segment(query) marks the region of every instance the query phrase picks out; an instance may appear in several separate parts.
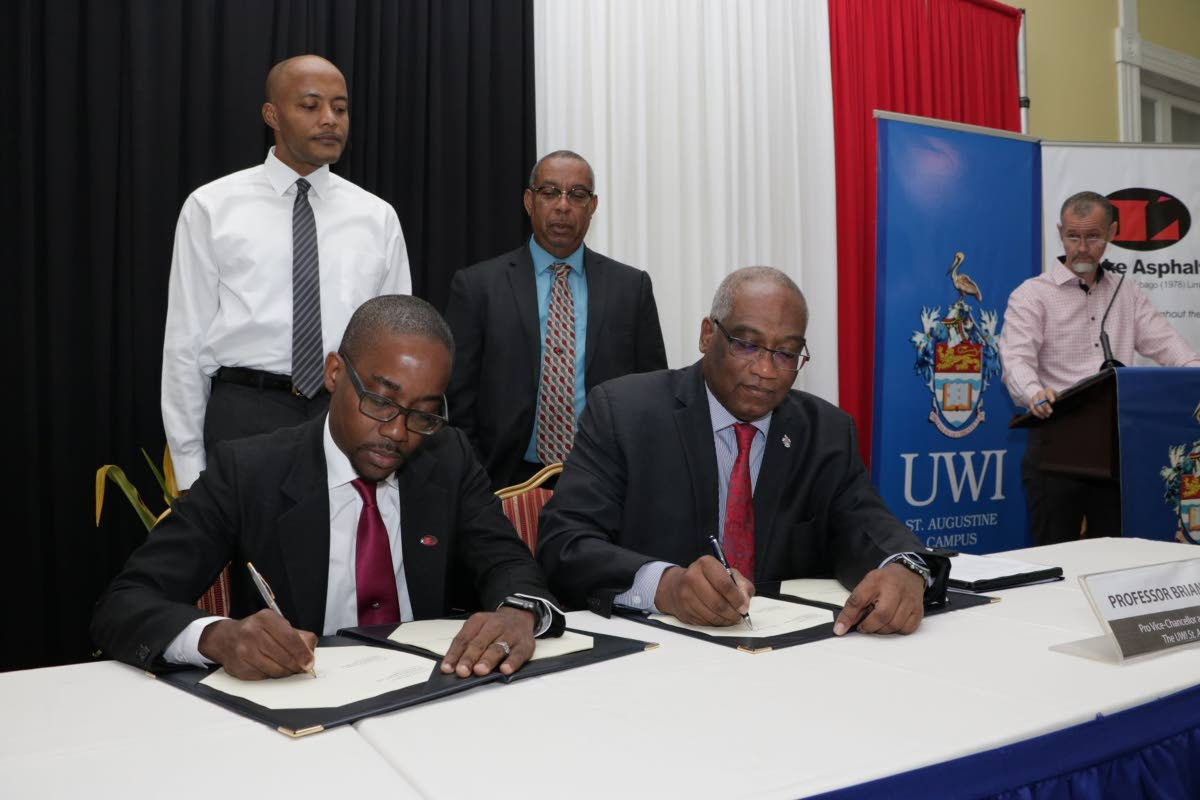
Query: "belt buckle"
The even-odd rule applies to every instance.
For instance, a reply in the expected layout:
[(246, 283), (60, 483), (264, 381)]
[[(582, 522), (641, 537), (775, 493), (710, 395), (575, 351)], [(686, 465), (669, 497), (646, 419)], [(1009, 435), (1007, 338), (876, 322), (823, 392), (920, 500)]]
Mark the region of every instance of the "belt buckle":
[(292, 395), (299, 398), (303, 399), (307, 399), (296, 387), (293, 382), (290, 386), (289, 390)]

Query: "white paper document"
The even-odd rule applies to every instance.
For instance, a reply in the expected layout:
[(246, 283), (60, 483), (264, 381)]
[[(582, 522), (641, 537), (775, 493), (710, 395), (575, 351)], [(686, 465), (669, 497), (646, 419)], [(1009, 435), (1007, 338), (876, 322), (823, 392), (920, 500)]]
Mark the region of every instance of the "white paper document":
[[(464, 624), (463, 620), (434, 619), (409, 622), (399, 625), (388, 638), (397, 643), (420, 648), (443, 656)], [(530, 661), (592, 649), (593, 645), (593, 637), (565, 630), (561, 637), (540, 639), (535, 640), (535, 651)]]
[(239, 697), (271, 709), (337, 707), (426, 682), (437, 662), (411, 654), (379, 647), (361, 646), (317, 647), (315, 651), (315, 678), (306, 673), (278, 679), (246, 681), (232, 677), (223, 668), (202, 680), (202, 684), (227, 694)]
[(650, 618), (668, 625), (713, 636), (748, 638), (765, 638), (795, 632), (834, 622), (833, 611), (795, 603), (756, 596), (751, 599), (749, 612), (754, 629), (750, 630), (743, 622), (727, 627), (719, 627), (687, 624), (670, 615), (652, 614)]
[(844, 606), (851, 592), (842, 586), (840, 582), (835, 579), (804, 578), (781, 581), (780, 593), (815, 601), (840, 606)]

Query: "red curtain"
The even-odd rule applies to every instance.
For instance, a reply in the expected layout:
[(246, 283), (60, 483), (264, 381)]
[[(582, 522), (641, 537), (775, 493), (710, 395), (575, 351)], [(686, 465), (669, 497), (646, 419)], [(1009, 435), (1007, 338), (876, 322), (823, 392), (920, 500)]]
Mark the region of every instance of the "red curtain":
[(1017, 47), (1021, 12), (993, 0), (829, 0), (837, 195), (839, 403), (856, 421), (862, 458), (869, 463), (872, 406), (875, 274), (876, 157), (874, 110), (885, 110), (1015, 131), (1020, 129)]

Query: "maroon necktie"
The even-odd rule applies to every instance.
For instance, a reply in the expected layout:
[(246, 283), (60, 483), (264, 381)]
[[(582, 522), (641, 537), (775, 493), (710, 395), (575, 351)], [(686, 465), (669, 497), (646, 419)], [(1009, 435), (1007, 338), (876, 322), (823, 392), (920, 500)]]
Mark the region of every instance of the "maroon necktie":
[(738, 444), (738, 454), (731, 473), (728, 491), (725, 518), (723, 549), (729, 564), (750, 581), (754, 581), (755, 569), (754, 520), (753, 501), (749, 464), (751, 444), (757, 429), (752, 424), (739, 422), (734, 426)]
[(391, 559), (389, 538), (376, 501), (376, 483), (359, 478), (351, 482), (364, 501), (357, 528), (355, 574), (359, 625), (399, 623), (400, 615), (395, 573)]

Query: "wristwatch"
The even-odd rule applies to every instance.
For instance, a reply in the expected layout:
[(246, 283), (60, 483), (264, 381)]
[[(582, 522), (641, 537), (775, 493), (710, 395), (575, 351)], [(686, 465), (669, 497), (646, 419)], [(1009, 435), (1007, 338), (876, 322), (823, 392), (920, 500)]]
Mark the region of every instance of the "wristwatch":
[(529, 612), (534, 616), (534, 629), (535, 633), (541, 630), (543, 621), (546, 614), (547, 610), (543, 604), (535, 600), (529, 598), (513, 595), (509, 595), (503, 599), (498, 608), (507, 606)]
[(905, 553), (895, 555), (893, 561), (888, 563), (896, 563), (901, 565), (920, 576), (927, 587), (931, 585), (931, 573), (930, 569), (915, 558)]

